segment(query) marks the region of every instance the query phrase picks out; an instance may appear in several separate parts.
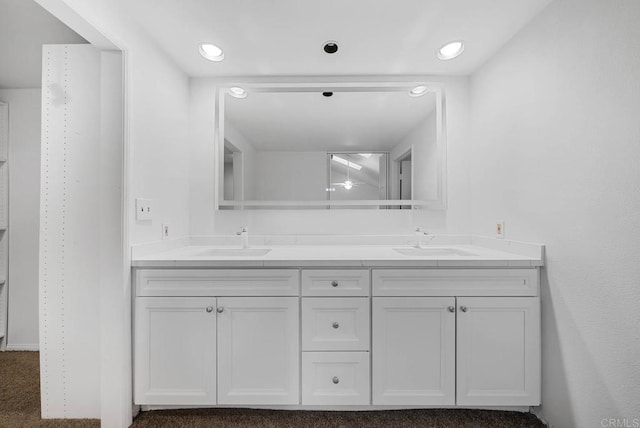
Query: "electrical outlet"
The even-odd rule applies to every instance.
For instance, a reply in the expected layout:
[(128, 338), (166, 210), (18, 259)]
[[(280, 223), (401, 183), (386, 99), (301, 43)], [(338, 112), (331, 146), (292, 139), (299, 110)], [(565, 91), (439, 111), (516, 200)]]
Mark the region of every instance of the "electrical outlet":
[(162, 234), (162, 238), (163, 240), (168, 239), (170, 235), (169, 232), (170, 231), (169, 226), (168, 224), (162, 224), (161, 226)]
[(136, 220), (141, 221), (148, 221), (152, 220), (152, 216), (153, 212), (152, 207), (152, 200), (150, 199), (136, 198)]
[(496, 231), (496, 237), (499, 238), (503, 239), (505, 235), (505, 231), (504, 226), (505, 228), (504, 220), (498, 220), (496, 223), (496, 228), (495, 233)]

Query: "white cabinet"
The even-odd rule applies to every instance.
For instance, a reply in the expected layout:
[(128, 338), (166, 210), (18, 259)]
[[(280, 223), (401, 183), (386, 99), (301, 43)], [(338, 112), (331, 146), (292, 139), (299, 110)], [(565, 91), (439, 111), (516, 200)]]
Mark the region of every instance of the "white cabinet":
[(373, 373), (372, 387), (373, 391), (373, 405), (455, 405), (455, 297), (426, 298), (385, 297), (373, 299), (372, 355)]
[(168, 405), (173, 404), (204, 405), (216, 403), (216, 298), (173, 297), (169, 298), (145, 297), (136, 299), (135, 316), (135, 366), (134, 399), (136, 404), (149, 404)]
[(299, 308), (297, 297), (230, 297), (218, 299), (218, 404), (250, 404), (254, 405), (275, 404), (299, 404)]
[(538, 298), (464, 297), (457, 299), (458, 310), (457, 315), (457, 405), (540, 405), (540, 307)]
[(208, 405), (241, 406), (299, 405), (306, 406), (527, 406), (540, 404), (540, 307), (538, 270), (534, 269), (312, 269), (136, 269), (134, 398), (137, 405)]
[(539, 297), (429, 297), (407, 298), (380, 297), (373, 299), (373, 404), (388, 405), (396, 404), (409, 405), (526, 406), (540, 404), (540, 324)]
[[(135, 271), (137, 295), (135, 299), (134, 366), (134, 404), (155, 405), (214, 405), (218, 404), (263, 405), (300, 404), (300, 364), (299, 271), (294, 269), (214, 270), (147, 269)], [(223, 297), (235, 293), (244, 297)]]

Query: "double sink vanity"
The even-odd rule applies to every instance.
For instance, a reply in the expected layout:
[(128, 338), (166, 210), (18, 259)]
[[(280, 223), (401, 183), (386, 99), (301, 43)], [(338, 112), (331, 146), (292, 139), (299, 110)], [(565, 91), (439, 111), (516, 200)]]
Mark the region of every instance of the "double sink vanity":
[(174, 243), (172, 248), (133, 248), (134, 307), (134, 402), (144, 406), (242, 406), (283, 408), (357, 409), (473, 406), (521, 408), (540, 404), (540, 301), (539, 270), (543, 264), (543, 246), (470, 236), (437, 237), (425, 246), (414, 245), (413, 237), (252, 237), (251, 248), (239, 248), (233, 238), (190, 238)]
[[(540, 309), (539, 270), (543, 264), (543, 246), (472, 236), (425, 236), (419, 227), (413, 236), (251, 236), (244, 227), (238, 236), (191, 237), (167, 243), (134, 246), (132, 254), (134, 289), (134, 403), (145, 406), (263, 406), (275, 408), (379, 409), (385, 408), (474, 406), (520, 408), (540, 404)], [(243, 85), (248, 95), (239, 98), (230, 87), (217, 85), (213, 139), (214, 216), (238, 224), (253, 209), (256, 219), (293, 219), (290, 214), (258, 211), (303, 209), (307, 217), (327, 226), (351, 217), (357, 208), (363, 224), (390, 225), (423, 219), (425, 210), (447, 211), (447, 160), (445, 84), (403, 80), (379, 82), (260, 83)]]

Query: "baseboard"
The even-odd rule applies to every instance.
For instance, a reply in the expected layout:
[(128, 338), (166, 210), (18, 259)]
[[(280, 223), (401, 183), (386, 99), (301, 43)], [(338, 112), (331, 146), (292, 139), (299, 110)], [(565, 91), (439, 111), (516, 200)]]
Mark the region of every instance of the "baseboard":
[(39, 344), (7, 344), (6, 349), (6, 351), (39, 351)]

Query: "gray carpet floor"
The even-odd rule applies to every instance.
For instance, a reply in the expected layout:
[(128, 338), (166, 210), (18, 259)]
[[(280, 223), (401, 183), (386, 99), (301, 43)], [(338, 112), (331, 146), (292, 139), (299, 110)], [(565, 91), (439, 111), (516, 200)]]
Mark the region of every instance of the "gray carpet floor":
[[(378, 411), (364, 412), (287, 411), (236, 409), (214, 409), (170, 410), (144, 412), (136, 417), (132, 428), (263, 428), (317, 428), (402, 428), (407, 427), (444, 428), (545, 428), (544, 424), (530, 413), (477, 410), (447, 409)], [(99, 421), (92, 419), (70, 420), (40, 420), (39, 352), (0, 352), (0, 428), (27, 428), (31, 427), (54, 428), (96, 428), (100, 426)]]

